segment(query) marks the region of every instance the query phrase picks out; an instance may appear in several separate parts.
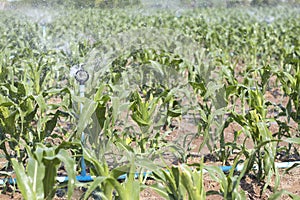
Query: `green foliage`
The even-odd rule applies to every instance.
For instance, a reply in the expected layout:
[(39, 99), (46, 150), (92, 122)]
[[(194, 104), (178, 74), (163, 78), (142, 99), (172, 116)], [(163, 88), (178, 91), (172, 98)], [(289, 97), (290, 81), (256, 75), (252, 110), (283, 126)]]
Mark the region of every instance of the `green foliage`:
[[(98, 177), (91, 184), (87, 184), (89, 187), (87, 191), (84, 196), (84, 199), (86, 199), (90, 196), (92, 192), (98, 189), (100, 195), (105, 199), (113, 199), (114, 197), (117, 199), (128, 200), (133, 198), (138, 200), (140, 192), (144, 187), (140, 181), (140, 180), (136, 180), (137, 176), (136, 172), (139, 166), (145, 169), (151, 170), (155, 170), (157, 167), (143, 158), (134, 157), (136, 156), (132, 152), (126, 151), (125, 153), (127, 157), (129, 163), (125, 165), (110, 170), (106, 161), (98, 160), (94, 153), (88, 150), (89, 149), (84, 149), (84, 157), (89, 164), (91, 165), (92, 173)], [(122, 174), (122, 176), (126, 175), (125, 181), (120, 183), (118, 179)], [(145, 177), (141, 176), (142, 181)]]
[[(35, 146), (35, 143), (44, 142), (46, 138), (53, 134), (55, 127), (58, 123), (58, 119), (61, 117), (68, 117), (72, 116), (71, 111), (67, 109), (70, 107), (70, 99), (68, 99), (68, 95), (70, 95), (70, 91), (67, 89), (50, 90), (38, 95), (33, 95), (28, 87), (23, 82), (15, 82), (15, 85), (5, 84), (1, 85), (2, 91), (0, 94), (0, 110), (1, 122), (0, 126), (1, 132), (1, 138), (5, 139), (5, 134), (9, 134), (11, 138), (25, 141), (29, 146)], [(62, 95), (65, 94), (64, 100), (59, 104), (54, 105), (52, 104), (47, 104), (47, 99), (53, 95)], [(9, 140), (9, 148), (14, 151), (20, 146), (16, 140)], [(6, 155), (9, 157), (12, 155)], [(22, 159), (20, 156), (18, 159)]]
[(72, 195), (75, 185), (76, 178), (75, 177), (76, 173), (75, 168), (75, 161), (70, 156), (66, 149), (73, 146), (71, 144), (64, 143), (59, 146), (55, 148), (53, 147), (47, 147), (41, 144), (36, 144), (36, 148), (32, 153), (30, 147), (25, 145), (27, 152), (29, 156), (26, 168), (26, 171), (22, 164), (15, 159), (11, 160), (14, 169), (16, 173), (17, 181), (18, 186), (25, 200), (26, 199), (53, 199), (57, 188), (56, 178), (57, 174), (58, 167), (63, 163), (64, 163), (68, 176), (68, 199), (71, 199)]
[(200, 169), (196, 170), (192, 170), (189, 166), (184, 165), (168, 167), (167, 170), (160, 170), (154, 172), (154, 176), (158, 183), (149, 186), (167, 199), (173, 200), (178, 199), (188, 199), (192, 200), (201, 199), (205, 199), (206, 195), (204, 190), (203, 173), (203, 164), (200, 164)]
[(64, 6), (70, 8), (92, 8), (96, 7), (105, 8), (112, 8), (128, 6), (139, 5), (140, 4), (140, 0), (90, 0), (84, 0), (86, 1), (78, 0), (66, 0), (62, 1), (58, 0), (51, 1), (37, 0), (23, 0), (21, 5), (28, 5), (38, 7), (51, 7)]
[[(1, 12), (0, 27), (1, 34), (0, 41), (0, 147), (13, 168), (17, 176), (18, 186), (25, 199), (35, 199), (52, 198), (57, 186), (55, 179), (58, 167), (63, 161), (70, 177), (74, 179), (78, 153), (82, 150), (91, 174), (96, 176), (94, 182), (82, 184), (88, 188), (84, 199), (97, 192), (104, 199), (138, 199), (140, 191), (146, 189), (144, 171), (153, 170), (156, 184), (149, 186), (166, 199), (202, 199), (215, 193), (226, 199), (245, 199), (245, 193), (238, 188), (242, 176), (249, 172), (255, 174), (258, 181), (265, 181), (264, 193), (274, 174), (278, 185), (279, 177), (274, 164), (282, 140), (289, 144), (280, 148), (286, 150), (286, 154), (299, 143), (300, 86), (299, 41), (299, 9), (289, 7), (228, 9), (212, 8), (199, 10), (153, 12), (152, 8), (141, 11), (128, 8), (139, 1), (98, 1), (63, 1), (70, 9), (65, 9), (63, 14), (56, 14), (60, 11), (35, 9)], [(234, 158), (234, 168), (242, 155), (245, 159), (243, 171), (236, 175), (232, 169), (226, 176), (218, 167), (206, 167), (201, 163), (193, 168), (184, 165), (169, 167), (167, 171), (157, 169), (162, 163), (165, 155), (175, 154), (183, 162), (187, 162), (196, 139), (200, 139), (199, 152), (206, 146), (213, 155), (224, 164), (228, 164), (230, 158)], [(85, 88), (85, 98), (78, 94), (79, 85), (74, 78), (74, 71), (80, 68), (87, 70), (90, 76)], [(203, 182), (204, 172), (221, 185), (220, 191), (204, 191)], [(181, 1), (185, 8), (210, 7), (219, 2)], [(58, 5), (59, 1), (27, 1), (31, 4), (37, 4), (39, 8)], [(79, 141), (84, 132), (83, 151), (77, 143), (56, 145), (55, 140)], [(182, 129), (181, 124), (188, 122), (198, 127), (197, 132)], [(228, 1), (228, 6), (249, 5), (249, 1)], [(277, 1), (252, 1), (254, 5), (277, 4)], [(268, 97), (275, 89), (282, 100), (274, 100)], [(280, 191), (271, 196), (274, 200), (284, 194), (294, 196), (284, 191)], [(74, 180), (68, 183), (69, 199), (74, 187)], [(96, 7), (106, 8), (121, 7), (128, 5), (127, 9), (97, 9)], [(127, 178), (122, 184), (117, 178), (124, 173)], [(232, 131), (233, 138), (228, 139), (228, 129), (238, 126)], [(279, 127), (277, 133), (271, 132), (271, 126)], [(69, 147), (75, 156), (74, 161), (68, 152)], [(178, 139), (172, 137), (177, 131)], [(224, 1), (220, 7), (226, 7)]]

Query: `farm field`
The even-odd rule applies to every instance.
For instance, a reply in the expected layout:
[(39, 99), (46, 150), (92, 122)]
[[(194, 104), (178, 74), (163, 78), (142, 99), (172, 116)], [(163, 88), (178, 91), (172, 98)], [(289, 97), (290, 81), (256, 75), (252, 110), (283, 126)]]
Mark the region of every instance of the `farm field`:
[(187, 199), (191, 200), (206, 199), (300, 199), (300, 193), (300, 58), (300, 7), (277, 6), (273, 7), (204, 8), (160, 9), (156, 8), (100, 9), (95, 8), (69, 9), (19, 8), (0, 11), (0, 199), (120, 199), (124, 200), (141, 199)]

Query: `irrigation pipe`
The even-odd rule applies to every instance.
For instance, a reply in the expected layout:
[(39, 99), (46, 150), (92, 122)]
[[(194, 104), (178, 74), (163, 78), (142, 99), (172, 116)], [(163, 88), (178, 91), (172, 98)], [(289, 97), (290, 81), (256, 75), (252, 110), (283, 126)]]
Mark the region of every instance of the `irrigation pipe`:
[[(275, 163), (275, 167), (281, 169), (286, 169), (291, 167), (296, 164), (300, 166), (300, 161), (292, 161), (294, 162), (289, 162)], [(230, 171), (233, 167), (231, 166), (219, 166), (220, 169), (225, 173)], [(239, 172), (243, 170), (244, 166), (243, 164), (239, 164), (235, 169), (235, 171)], [(118, 177), (118, 180), (125, 180), (127, 178), (127, 174), (125, 174)], [(143, 177), (144, 177), (148, 176), (152, 174), (152, 172), (145, 172), (143, 173)], [(135, 174), (135, 178), (138, 178), (140, 175), (141, 174), (136, 172)], [(257, 169), (257, 165), (254, 165), (253, 169)], [(204, 169), (203, 172), (205, 173), (208, 171)]]
[(46, 35), (46, 24), (44, 23), (42, 23), (42, 32), (43, 38), (45, 41)]
[[(82, 69), (80, 69), (76, 72), (75, 77), (75, 78), (79, 83), (79, 89), (80, 97), (84, 97), (85, 91), (85, 84), (89, 78), (89, 76), (88, 72)], [(81, 164), (81, 176), (79, 177), (89, 177), (86, 179), (91, 179), (91, 177), (86, 175), (86, 165), (83, 157), (82, 155)], [(81, 142), (83, 146), (85, 136), (84, 131), (81, 134)], [(83, 109), (83, 104), (81, 101), (80, 106), (80, 113), (82, 113)], [(83, 179), (84, 181), (84, 178)]]
[[(290, 162), (275, 162), (275, 167), (281, 169), (286, 169), (291, 167), (295, 165), (299, 165), (300, 167), (300, 161), (294, 161)], [(89, 182), (93, 181), (96, 176), (82, 175), (82, 173), (81, 171), (81, 175), (77, 176), (76, 175), (76, 180), (80, 182)], [(4, 185), (6, 183), (12, 184), (16, 184), (16, 179), (8, 178), (10, 179), (0, 179), (0, 185)], [(67, 176), (60, 176), (56, 178), (57, 181), (61, 183), (66, 182), (69, 180)], [(229, 172), (232, 168), (232, 166), (220, 166), (220, 168), (224, 173)], [(245, 167), (244, 166), (243, 164), (239, 164), (235, 169), (235, 171), (243, 171), (241, 170)], [(124, 174), (118, 177), (119, 182), (120, 181), (124, 180), (127, 178), (127, 174)], [(150, 171), (151, 172), (145, 172), (143, 173), (143, 177), (147, 177), (152, 175), (154, 173)], [(135, 178), (137, 178), (141, 175), (140, 173), (136, 172), (135, 174)], [(257, 165), (254, 165), (253, 169), (257, 169)], [(205, 173), (208, 171), (204, 170), (203, 172)]]

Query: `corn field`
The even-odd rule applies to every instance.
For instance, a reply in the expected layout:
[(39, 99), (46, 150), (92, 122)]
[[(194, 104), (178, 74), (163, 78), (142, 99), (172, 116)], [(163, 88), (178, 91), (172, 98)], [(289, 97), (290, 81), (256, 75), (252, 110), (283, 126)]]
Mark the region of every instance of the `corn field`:
[[(299, 195), (279, 187), (282, 174), (297, 169), (298, 162), (284, 170), (278, 169), (278, 163), (300, 160), (290, 159), (296, 155), (300, 159), (300, 10), (298, 6), (248, 7), (219, 8), (158, 9), (154, 7), (146, 9), (123, 8), (109, 9), (86, 8), (58, 9), (24, 8), (0, 11), (0, 175), (3, 184), (0, 191), (4, 195), (11, 187), (14, 193), (20, 193), (23, 199), (53, 199), (59, 196), (58, 191), (64, 191), (63, 198), (74, 199), (74, 190), (82, 189), (80, 199), (119, 199), (124, 200), (141, 199), (140, 193), (145, 190), (155, 192), (161, 199), (182, 200), (198, 200), (216, 196), (225, 199), (246, 199), (250, 197), (239, 184), (246, 175), (252, 174), (256, 181), (263, 184), (260, 191), (261, 199), (267, 190), (269, 199), (280, 199), (284, 197), (299, 199)], [(219, 187), (207, 191), (204, 178), (207, 174)], [(83, 169), (94, 181), (84, 182), (77, 179)], [(86, 72), (87, 81), (78, 82), (78, 72)], [(207, 154), (213, 157), (216, 166), (206, 162)], [(225, 172), (218, 166), (231, 166)], [(66, 181), (58, 181), (60, 176), (67, 176)]]

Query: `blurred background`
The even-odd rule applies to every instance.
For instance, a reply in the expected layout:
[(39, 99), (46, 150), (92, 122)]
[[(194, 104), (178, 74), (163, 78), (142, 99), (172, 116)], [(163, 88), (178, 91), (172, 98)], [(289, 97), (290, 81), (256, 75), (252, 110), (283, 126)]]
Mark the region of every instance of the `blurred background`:
[(300, 0), (150, 0), (152, 1), (144, 0), (54, 0), (50, 1), (42, 0), (0, 0), (0, 9), (4, 9), (15, 8), (19, 6), (64, 6), (76, 8), (93, 7), (106, 8), (121, 7), (130, 6), (130, 7), (134, 6), (154, 8), (162, 8), (164, 9), (178, 7), (200, 8), (205, 7), (225, 7), (248, 6), (270, 6), (287, 5), (287, 4), (299, 6)]

